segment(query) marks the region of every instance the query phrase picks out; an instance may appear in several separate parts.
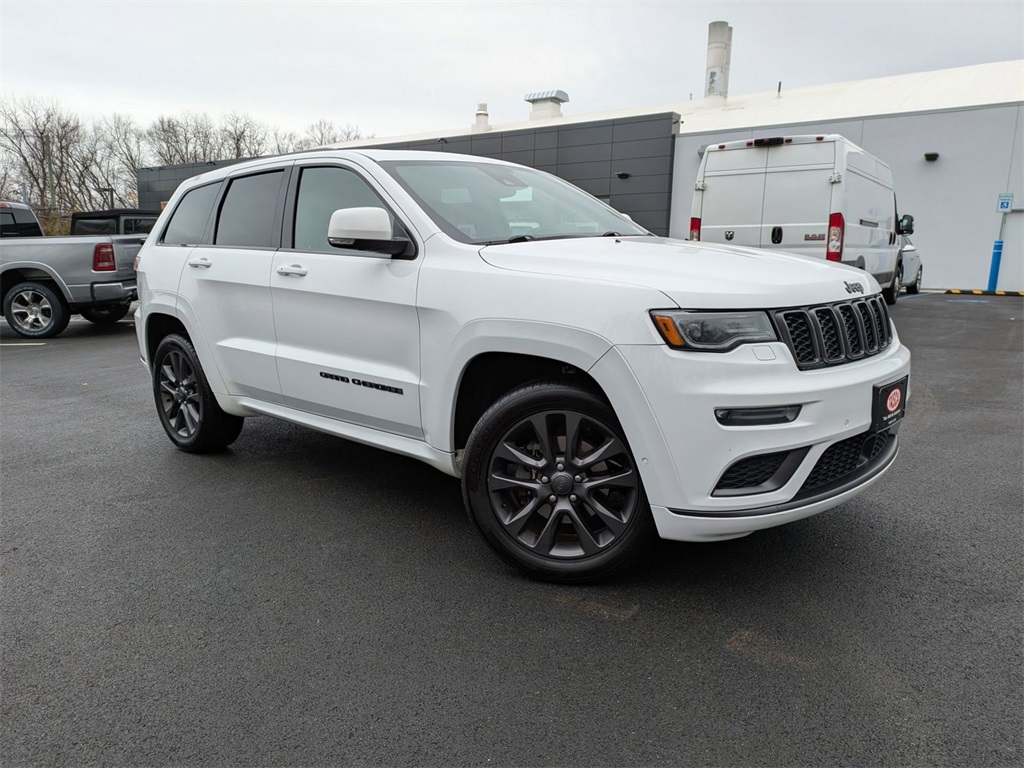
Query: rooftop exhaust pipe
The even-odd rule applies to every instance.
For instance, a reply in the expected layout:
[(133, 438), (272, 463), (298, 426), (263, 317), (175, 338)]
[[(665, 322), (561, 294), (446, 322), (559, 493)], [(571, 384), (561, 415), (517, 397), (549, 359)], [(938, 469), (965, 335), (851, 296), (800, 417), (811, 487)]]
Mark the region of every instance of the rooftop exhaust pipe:
[(532, 104), (529, 120), (538, 120), (562, 117), (561, 104), (569, 101), (568, 94), (562, 90), (553, 90), (526, 94), (524, 100)]
[(727, 99), (731, 54), (731, 49), (733, 28), (726, 21), (717, 21), (709, 24), (707, 54), (705, 97), (713, 96)]
[(475, 115), (475, 122), (471, 129), (473, 133), (484, 132), (490, 130), (488, 109), (486, 103), (478, 103)]

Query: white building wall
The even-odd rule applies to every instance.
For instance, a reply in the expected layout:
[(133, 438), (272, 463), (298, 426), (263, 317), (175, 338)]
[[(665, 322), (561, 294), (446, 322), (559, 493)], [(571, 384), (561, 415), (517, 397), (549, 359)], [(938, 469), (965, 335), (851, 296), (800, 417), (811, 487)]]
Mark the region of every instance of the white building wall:
[[(777, 135), (839, 133), (891, 165), (901, 212), (915, 215), (915, 243), (924, 263), (924, 288), (987, 288), (993, 243), (999, 234), (1001, 214), (997, 212), (997, 195), (1013, 191), (1015, 212), (1007, 216), (1003, 229), (1004, 249), (998, 289), (1024, 291), (1024, 201), (1021, 136), (1024, 125), (1024, 106), (1010, 105), (749, 129), (721, 133), (681, 134), (676, 137), (670, 234), (675, 237), (687, 237), (700, 148), (710, 143)], [(923, 159), (926, 152), (939, 152), (939, 160), (930, 163)]]

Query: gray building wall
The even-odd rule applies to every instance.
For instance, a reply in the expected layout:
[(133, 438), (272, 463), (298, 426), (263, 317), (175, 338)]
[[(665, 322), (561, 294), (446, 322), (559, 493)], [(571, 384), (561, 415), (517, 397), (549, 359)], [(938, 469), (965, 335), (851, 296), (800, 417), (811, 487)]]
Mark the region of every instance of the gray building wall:
[[(996, 211), (999, 193), (1014, 192), (1014, 211), (1002, 221), (1004, 248), (997, 289), (1024, 291), (1024, 173), (1022, 169), (1022, 129), (1024, 125), (1024, 105), (1007, 105), (913, 114), (870, 117), (854, 120), (750, 128), (739, 131), (677, 135), (670, 235), (687, 238), (701, 147), (712, 143), (780, 135), (836, 133), (844, 136), (891, 165), (900, 212), (915, 215), (915, 233), (912, 238), (924, 265), (923, 284), (925, 288), (985, 289), (988, 281), (993, 243), (999, 236), (1002, 215)], [(938, 161), (928, 162), (924, 159), (925, 152), (939, 152)]]
[[(675, 113), (663, 113), (636, 117), (512, 131), (497, 131), (412, 142), (385, 142), (360, 147), (438, 151), (494, 158), (529, 166), (554, 174), (606, 201), (614, 208), (631, 216), (637, 223), (662, 236), (668, 236), (672, 186)], [(159, 208), (183, 180), (220, 166), (241, 161), (232, 161), (140, 169), (138, 175), (140, 207)]]

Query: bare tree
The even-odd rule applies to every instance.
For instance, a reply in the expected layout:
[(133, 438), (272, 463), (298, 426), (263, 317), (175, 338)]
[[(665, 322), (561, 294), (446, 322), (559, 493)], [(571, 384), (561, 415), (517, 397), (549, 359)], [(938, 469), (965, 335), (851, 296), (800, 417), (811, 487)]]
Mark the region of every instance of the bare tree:
[(221, 136), (222, 152), (225, 157), (234, 158), (242, 158), (257, 157), (266, 154), (269, 146), (268, 126), (258, 122), (248, 115), (231, 112), (222, 119), (219, 130)]
[(204, 113), (200, 114), (185, 112), (179, 117), (160, 115), (150, 126), (145, 133), (148, 146), (159, 163), (163, 165), (195, 163), (221, 159), (220, 134), (210, 117)]
[(358, 127), (347, 124), (343, 127), (337, 127), (333, 121), (322, 118), (307, 126), (304, 138), (300, 142), (302, 148), (312, 148), (336, 143), (364, 138)]

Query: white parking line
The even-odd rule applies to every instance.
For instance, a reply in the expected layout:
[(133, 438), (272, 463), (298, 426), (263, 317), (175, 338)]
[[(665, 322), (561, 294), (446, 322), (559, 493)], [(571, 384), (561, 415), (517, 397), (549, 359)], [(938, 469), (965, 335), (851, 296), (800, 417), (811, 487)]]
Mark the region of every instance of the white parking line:
[(23, 342), (19, 343), (0, 343), (0, 347), (28, 346), (45, 346), (47, 342)]

